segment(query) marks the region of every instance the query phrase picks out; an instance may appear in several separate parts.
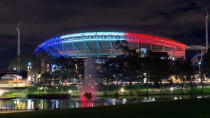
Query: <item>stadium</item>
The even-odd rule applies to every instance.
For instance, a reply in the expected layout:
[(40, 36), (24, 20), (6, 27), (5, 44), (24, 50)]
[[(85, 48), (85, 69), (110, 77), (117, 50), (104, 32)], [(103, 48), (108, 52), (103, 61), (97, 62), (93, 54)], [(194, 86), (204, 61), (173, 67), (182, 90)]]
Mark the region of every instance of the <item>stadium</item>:
[[(96, 63), (99, 59), (99, 61), (103, 62), (103, 59), (107, 59), (126, 54), (125, 50), (118, 48), (122, 45), (127, 48), (136, 50), (137, 51), (141, 51), (141, 56), (143, 57), (147, 56), (148, 52), (156, 52), (156, 54), (160, 53), (167, 54), (167, 58), (169, 58), (173, 60), (178, 59), (185, 59), (185, 51), (187, 47), (186, 45), (180, 42), (165, 38), (149, 35), (136, 33), (118, 32), (85, 32), (83, 33), (75, 33), (54, 37), (40, 44), (35, 50), (35, 52), (41, 52), (43, 51), (55, 57), (63, 57), (84, 58), (84, 77), (81, 82), (79, 88), (81, 95), (81, 100), (86, 101), (84, 97), (87, 93), (94, 97), (96, 93), (98, 86), (98, 79), (97, 74)], [(44, 70), (44, 64), (40, 64), (42, 65), (42, 70)]]
[(68, 56), (78, 58), (84, 58), (88, 56), (99, 57), (115, 57), (124, 53), (118, 48), (117, 44), (120, 42), (126, 42), (126, 45), (131, 49), (139, 49), (143, 54), (147, 54), (148, 51), (155, 52), (164, 52), (168, 54), (170, 58), (176, 59), (179, 58), (185, 59), (185, 51), (187, 47), (186, 45), (180, 42), (170, 39), (156, 36), (136, 33), (120, 32), (85, 32), (83, 33), (75, 33), (58, 36), (49, 39), (40, 44), (35, 50), (35, 52), (43, 51), (43, 50), (53, 56), (59, 57), (60, 56)]

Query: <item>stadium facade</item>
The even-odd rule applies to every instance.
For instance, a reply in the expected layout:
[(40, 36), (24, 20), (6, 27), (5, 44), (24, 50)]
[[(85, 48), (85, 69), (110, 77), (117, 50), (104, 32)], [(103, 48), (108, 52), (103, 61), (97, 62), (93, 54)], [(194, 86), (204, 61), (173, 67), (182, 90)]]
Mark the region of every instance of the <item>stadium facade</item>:
[(120, 32), (85, 32), (83, 33), (75, 33), (54, 37), (45, 41), (38, 46), (35, 50), (35, 52), (38, 52), (43, 50), (53, 56), (69, 56), (79, 58), (90, 56), (99, 57), (114, 57), (120, 55), (124, 54), (123, 53), (119, 48), (118, 44), (121, 42), (127, 42), (126, 45), (131, 49), (140, 49), (145, 55), (148, 51), (155, 52), (167, 52), (170, 58), (185, 58), (185, 51), (188, 46), (180, 42), (171, 39), (155, 36), (149, 35), (136, 33)]

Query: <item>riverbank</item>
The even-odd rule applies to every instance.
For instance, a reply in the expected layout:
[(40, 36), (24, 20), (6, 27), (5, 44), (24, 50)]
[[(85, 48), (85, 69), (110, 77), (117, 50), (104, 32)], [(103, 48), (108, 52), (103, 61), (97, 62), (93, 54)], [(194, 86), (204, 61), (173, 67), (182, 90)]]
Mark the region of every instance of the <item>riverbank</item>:
[[(41, 87), (31, 86), (33, 87), (28, 87), (25, 89), (12, 89), (2, 95), (1, 98), (25, 98), (29, 95), (34, 97), (30, 97), (28, 98), (33, 98), (41, 96), (60, 96), (65, 95), (68, 99), (70, 95), (72, 97), (76, 97), (80, 96), (80, 94), (77, 86), (61, 86), (57, 87), (55, 86), (45, 87)], [(162, 87), (162, 89), (158, 88), (149, 88), (148, 91), (148, 95), (195, 95), (206, 94), (210, 94), (210, 87), (209, 85), (204, 87), (203, 92), (201, 86), (197, 86), (192, 89), (189, 87), (184, 87), (183, 92), (182, 89), (180, 86), (174, 86), (172, 90), (171, 87)], [(121, 88), (123, 87), (119, 86), (106, 86), (104, 90), (103, 89), (99, 89), (96, 93), (97, 96), (102, 97), (110, 96), (114, 97), (117, 95), (122, 96), (146, 96), (147, 94), (147, 89), (143, 86), (139, 86), (133, 85), (132, 87), (128, 86), (123, 86), (124, 90), (122, 93)]]
[(32, 112), (12, 113), (6, 114), (0, 114), (0, 118), (36, 118), (40, 117), (51, 118), (60, 118), (58, 117), (67, 118), (85, 118), (116, 118), (116, 117), (123, 118), (129, 118), (127, 117), (136, 118), (141, 118), (139, 117), (146, 118), (164, 118), (162, 117), (169, 118), (209, 118), (210, 116), (209, 105), (210, 107), (210, 99), (192, 99), (190, 100), (166, 101), (152, 102), (141, 103), (137, 103), (121, 105), (111, 106), (101, 107), (85, 108), (81, 108), (62, 110), (57, 109), (57, 110), (44, 111)]

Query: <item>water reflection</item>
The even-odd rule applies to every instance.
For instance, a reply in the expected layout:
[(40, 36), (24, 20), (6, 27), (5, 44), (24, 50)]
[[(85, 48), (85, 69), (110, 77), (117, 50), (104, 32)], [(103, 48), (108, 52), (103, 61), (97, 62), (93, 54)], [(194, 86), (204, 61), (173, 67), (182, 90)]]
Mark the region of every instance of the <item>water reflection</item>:
[[(42, 109), (65, 109), (70, 108), (87, 107), (102, 106), (113, 105), (130, 103), (135, 102), (149, 102), (165, 100), (170, 100), (189, 99), (193, 97), (191, 96), (178, 96), (172, 95), (174, 96), (151, 96), (133, 97), (126, 97), (117, 99), (115, 98), (97, 98), (96, 100), (92, 101), (81, 102), (79, 98), (75, 98), (62, 100), (52, 99), (54, 100), (35, 99), (20, 99), (4, 100), (0, 100), (0, 109), (4, 109), (27, 110), (34, 110), (35, 108)], [(210, 96), (208, 95), (204, 96), (198, 95), (200, 96), (195, 96), (192, 98), (199, 98), (197, 99), (203, 98), (207, 98)]]

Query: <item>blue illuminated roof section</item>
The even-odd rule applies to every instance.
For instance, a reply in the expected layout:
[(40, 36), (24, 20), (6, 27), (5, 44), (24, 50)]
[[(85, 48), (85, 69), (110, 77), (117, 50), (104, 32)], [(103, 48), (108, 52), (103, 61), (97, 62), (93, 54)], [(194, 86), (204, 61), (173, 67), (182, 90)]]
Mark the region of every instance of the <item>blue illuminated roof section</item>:
[(63, 35), (60, 37), (61, 39), (70, 38), (80, 37), (91, 36), (125, 36), (125, 33), (123, 32), (87, 32), (83, 33), (77, 33), (71, 34)]
[(87, 32), (83, 33), (76, 33), (70, 34), (54, 37), (42, 43), (38, 46), (39, 47), (35, 49), (35, 52), (37, 52), (42, 49), (46, 49), (51, 46), (58, 45), (56, 44), (69, 43), (73, 43), (87, 41), (110, 41), (125, 40), (125, 33), (123, 32)]

